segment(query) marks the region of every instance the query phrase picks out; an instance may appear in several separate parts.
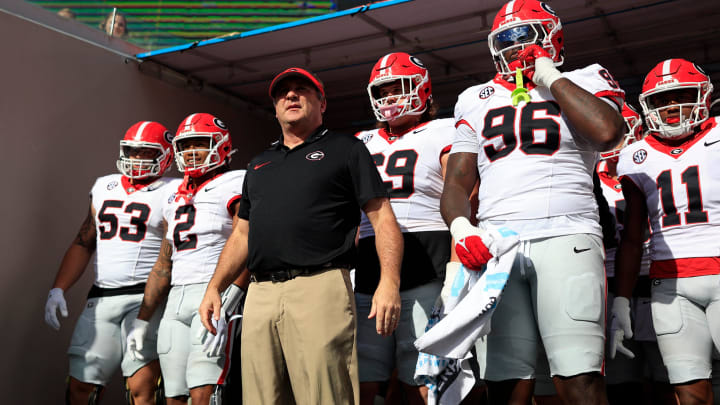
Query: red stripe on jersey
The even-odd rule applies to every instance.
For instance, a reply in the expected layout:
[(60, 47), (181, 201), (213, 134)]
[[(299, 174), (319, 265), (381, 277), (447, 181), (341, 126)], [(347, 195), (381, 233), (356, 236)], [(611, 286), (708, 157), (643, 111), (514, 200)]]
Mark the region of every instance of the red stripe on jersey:
[[(224, 385), (228, 374), (230, 370), (232, 362), (232, 354), (237, 326), (241, 320), (237, 319), (230, 322), (226, 331), (227, 335), (224, 351), (225, 355), (225, 359), (221, 373), (217, 381), (216, 385)], [(212, 336), (208, 331), (207, 338), (208, 339), (212, 338)], [(237, 310), (231, 314), (233, 315), (237, 314)]]
[(597, 97), (602, 97), (606, 98), (610, 100), (614, 103), (618, 110), (618, 111), (622, 111), (622, 107), (625, 99), (624, 93), (616, 91), (610, 90), (605, 90), (593, 94)]
[(461, 120), (456, 122), (455, 124), (455, 128), (457, 128), (461, 125), (465, 125), (469, 127), (474, 133), (475, 131), (474, 129), (466, 120), (462, 119)]
[(236, 195), (229, 200), (226, 207), (230, 216), (234, 218), (235, 212), (233, 212), (233, 205), (241, 199), (241, 195)]
[(682, 278), (720, 274), (720, 257), (701, 257), (697, 258), (686, 258), (657, 261), (652, 261), (649, 274), (650, 278), (657, 278), (661, 279), (670, 278)]
[(442, 165), (442, 160), (443, 156), (450, 152), (452, 147), (452, 144), (444, 147), (441, 151), (439, 157), (440, 164)]

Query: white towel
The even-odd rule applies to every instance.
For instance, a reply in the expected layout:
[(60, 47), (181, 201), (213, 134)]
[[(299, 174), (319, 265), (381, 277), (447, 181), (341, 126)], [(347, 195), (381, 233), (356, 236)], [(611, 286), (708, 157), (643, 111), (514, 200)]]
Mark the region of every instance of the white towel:
[(518, 235), (506, 228), (500, 228), (493, 233), (502, 237), (491, 241), (492, 246), (487, 246), (499, 254), (489, 261), (484, 272), (469, 271), (462, 266), (453, 280), (450, 295), (446, 303), (439, 299), (424, 334), (414, 342), (420, 353), (416, 366), (415, 377), (416, 382), (428, 386), (428, 404), (433, 405), (457, 404), (469, 393), (475, 383), (475, 379), (470, 366), (471, 355), (470, 350), (477, 338), (490, 332), (490, 318), (499, 300), (518, 250)]

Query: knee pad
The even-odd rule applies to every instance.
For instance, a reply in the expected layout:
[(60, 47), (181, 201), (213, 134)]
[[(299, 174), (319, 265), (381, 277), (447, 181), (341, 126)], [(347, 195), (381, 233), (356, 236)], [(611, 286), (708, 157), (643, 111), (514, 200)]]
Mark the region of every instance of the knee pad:
[(214, 390), (210, 398), (209, 405), (222, 405), (223, 393), (223, 386), (221, 385), (216, 385)]

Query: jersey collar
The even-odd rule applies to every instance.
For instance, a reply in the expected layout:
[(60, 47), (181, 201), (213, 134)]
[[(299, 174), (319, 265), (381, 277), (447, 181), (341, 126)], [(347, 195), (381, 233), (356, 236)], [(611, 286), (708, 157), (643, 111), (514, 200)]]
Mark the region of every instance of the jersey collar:
[[(503, 87), (512, 92), (517, 88), (516, 83), (507, 81), (501, 74), (497, 73), (493, 80), (493, 82)], [(532, 90), (537, 86), (531, 81), (525, 78), (524, 80), (528, 80), (524, 84), (528, 91)]]
[[(329, 131), (323, 126), (325, 125), (320, 125), (313, 134), (308, 137), (303, 143), (293, 148), (293, 150), (304, 147), (304, 145), (312, 143), (318, 140), (327, 135)], [(274, 142), (270, 147), (276, 150), (284, 150), (289, 151), (290, 149), (285, 146), (283, 142), (283, 135), (281, 134), (278, 140)]]
[(192, 179), (189, 175), (185, 175), (182, 182), (179, 186), (176, 194), (175, 201), (179, 201), (180, 197), (184, 199), (186, 203), (190, 203), (194, 197), (199, 191), (209, 183), (223, 174), (227, 172), (227, 170), (222, 170), (209, 177), (198, 186), (196, 187), (192, 181)]
[(714, 119), (707, 121), (701, 125), (699, 131), (695, 134), (690, 136), (684, 141), (678, 144), (672, 143), (652, 133), (645, 138), (648, 145), (654, 149), (673, 158), (677, 159), (681, 156), (694, 145), (704, 138), (711, 129), (718, 125)]
[(380, 128), (378, 132), (381, 137), (385, 139), (388, 143), (392, 143), (397, 140), (409, 133), (414, 132), (428, 124), (431, 121), (425, 121), (411, 128), (400, 134), (389, 133), (386, 128)]
[(128, 195), (140, 190), (148, 186), (158, 180), (160, 178), (143, 179), (138, 181), (134, 184), (131, 184), (130, 180), (127, 176), (123, 175), (121, 177), (121, 183), (123, 188)]

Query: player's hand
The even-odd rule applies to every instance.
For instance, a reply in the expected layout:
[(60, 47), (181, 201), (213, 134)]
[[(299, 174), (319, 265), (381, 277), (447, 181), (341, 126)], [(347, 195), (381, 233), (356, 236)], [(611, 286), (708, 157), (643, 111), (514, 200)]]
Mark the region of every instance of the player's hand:
[(616, 352), (619, 352), (631, 359), (636, 356), (630, 350), (623, 345), (623, 340), (632, 338), (633, 334), (631, 326), (629, 300), (625, 297), (618, 296), (614, 298), (611, 311), (611, 324), (609, 353), (611, 360), (615, 358)]
[(554, 81), (562, 77), (560, 71), (555, 68), (554, 63), (549, 52), (537, 44), (527, 46), (518, 52), (517, 59), (507, 65), (513, 70), (518, 67), (522, 68), (524, 66), (528, 67), (523, 72), (524, 75), (538, 86), (550, 87)]
[(223, 352), (227, 336), (227, 322), (225, 318), (225, 314), (223, 312), (219, 320), (212, 319), (211, 321), (213, 326), (216, 331), (214, 335), (209, 333), (208, 330), (201, 330), (200, 335), (200, 339), (205, 339), (203, 349), (209, 356), (218, 356)]
[(222, 313), (225, 314), (230, 315), (235, 312), (238, 308), (243, 297), (246, 293), (240, 287), (235, 284), (231, 284), (225, 291), (222, 298)]
[(198, 309), (201, 322), (206, 329), (212, 334), (216, 334), (216, 329), (212, 321), (212, 319), (216, 321), (220, 319), (222, 312), (222, 301), (219, 293), (216, 289), (209, 286)]
[(52, 288), (49, 292), (45, 308), (45, 322), (56, 330), (60, 330), (60, 323), (57, 316), (58, 309), (63, 317), (67, 317), (68, 315), (67, 305), (62, 288)]
[(493, 257), (482, 238), (485, 232), (481, 229), (472, 225), (466, 217), (457, 217), (452, 222), (450, 228), (452, 236), (455, 241), (455, 250), (461, 262), (466, 268), (476, 271), (480, 271), (485, 264)]
[(144, 357), (141, 352), (144, 346), (144, 341), (147, 335), (150, 322), (139, 319), (134, 319), (132, 325), (127, 337), (127, 352), (136, 360), (144, 360)]
[(399, 290), (399, 285), (388, 281), (381, 280), (372, 298), (372, 304), (368, 319), (376, 318), (376, 332), (380, 335), (385, 337), (391, 335), (398, 326), (400, 319), (401, 302)]

